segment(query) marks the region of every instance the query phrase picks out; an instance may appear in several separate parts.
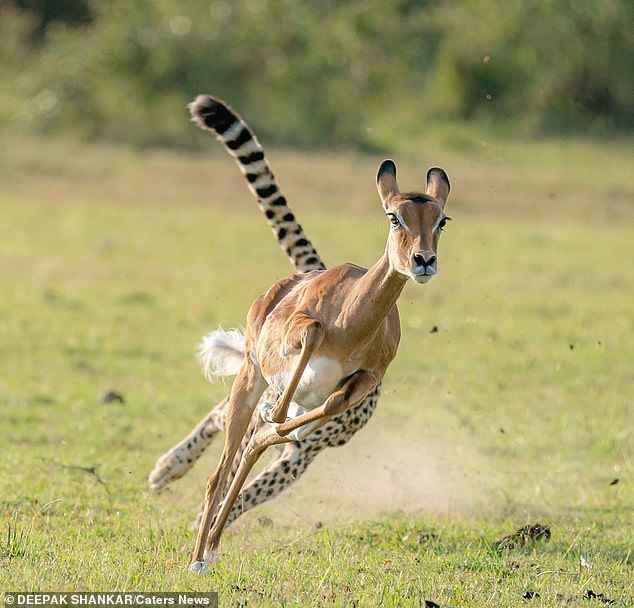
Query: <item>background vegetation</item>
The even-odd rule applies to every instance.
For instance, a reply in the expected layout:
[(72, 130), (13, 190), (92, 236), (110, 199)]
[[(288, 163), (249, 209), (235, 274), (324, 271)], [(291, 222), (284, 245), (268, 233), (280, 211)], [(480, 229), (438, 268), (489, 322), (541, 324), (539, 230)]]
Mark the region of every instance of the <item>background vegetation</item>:
[(174, 109), (183, 107), (195, 94), (208, 90), (232, 102), (270, 142), (296, 145), (393, 148), (399, 139), (418, 137), (433, 125), (468, 121), (480, 123), (497, 132), (516, 136), (559, 133), (606, 134), (633, 130), (634, 6), (629, 0), (508, 0), (502, 7), (497, 0), (368, 0), (308, 2), (304, 0), (140, 0), (133, 2), (125, 0), (61, 2), (54, 0), (4, 0), (0, 7), (0, 127), (22, 131), (78, 133), (89, 139), (102, 138), (146, 145), (194, 145), (194, 134), (182, 127), (183, 116)]
[[(0, 14), (0, 590), (218, 590), (222, 606), (431, 606), (588, 606), (632, 606), (634, 596), (634, 316), (634, 150), (632, 134), (632, 3), (623, 1), (305, 2), (3, 0)], [(253, 297), (290, 270), (235, 168), (213, 139), (189, 125), (185, 104), (201, 90), (226, 98), (254, 125), (286, 194), (325, 262), (370, 264), (382, 250), (386, 231), (372, 177), (386, 150), (397, 159), (401, 186), (418, 189), (428, 166), (443, 165), (453, 181), (448, 211), (453, 218), (441, 241), (439, 277), (424, 288), (409, 286), (400, 301), (403, 340), (373, 419), (348, 445), (323, 453), (290, 491), (243, 517), (224, 537), (222, 562), (209, 578), (192, 577), (185, 569), (194, 540), (190, 527), (209, 471), (219, 455), (219, 441), (189, 476), (158, 497), (147, 492), (146, 478), (157, 457), (183, 436), (228, 390), (204, 381), (192, 353), (201, 335), (220, 324), (240, 324)], [(524, 524), (550, 524), (552, 536), (500, 549), (495, 542)], [(109, 389), (122, 394), (124, 403), (102, 401)]]
[[(438, 143), (399, 163), (401, 186), (414, 188), (431, 162), (445, 166), (454, 183), (448, 211), (454, 219), (442, 237), (439, 276), (425, 287), (408, 286), (399, 304), (404, 331), (400, 351), (387, 376), (377, 413), (347, 446), (323, 453), (290, 491), (244, 517), (224, 536), (224, 559), (213, 575), (200, 580), (185, 568), (194, 539), (189, 529), (222, 442), (218, 441), (191, 474), (159, 497), (148, 493), (146, 478), (157, 457), (184, 435), (228, 390), (222, 383), (211, 385), (200, 375), (193, 351), (201, 336), (215, 326), (240, 324), (253, 297), (290, 269), (229, 158), (81, 145), (66, 141), (19, 138), (0, 150), (0, 273), (0, 446), (0, 589), (219, 590), (222, 606), (424, 606), (426, 598), (444, 606), (518, 606), (526, 590), (540, 593), (539, 606), (585, 605), (585, 590), (631, 607), (634, 579), (634, 379), (632, 375), (634, 288), (633, 148), (609, 143), (489, 143), (465, 154)], [(349, 259), (368, 266), (383, 250), (386, 227), (372, 178), (381, 157), (271, 151), (274, 168), (308, 233), (329, 265)], [(498, 552), (494, 542), (525, 524), (550, 524), (553, 538)], [(124, 395), (125, 403), (102, 403), (100, 396), (109, 389)]]

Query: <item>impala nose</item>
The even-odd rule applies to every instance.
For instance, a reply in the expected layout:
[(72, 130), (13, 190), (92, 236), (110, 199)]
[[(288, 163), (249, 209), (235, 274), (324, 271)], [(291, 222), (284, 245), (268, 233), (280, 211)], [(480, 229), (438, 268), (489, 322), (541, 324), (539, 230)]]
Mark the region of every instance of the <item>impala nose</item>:
[(431, 255), (427, 257), (422, 253), (418, 252), (413, 255), (414, 262), (416, 266), (425, 268), (433, 266), (436, 260), (436, 255)]

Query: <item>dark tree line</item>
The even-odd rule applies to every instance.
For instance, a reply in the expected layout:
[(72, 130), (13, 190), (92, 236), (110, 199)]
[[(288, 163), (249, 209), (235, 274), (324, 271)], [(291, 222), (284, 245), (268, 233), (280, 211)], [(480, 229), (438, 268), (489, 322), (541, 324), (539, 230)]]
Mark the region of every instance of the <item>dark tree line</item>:
[(305, 146), (389, 147), (396, 137), (420, 135), (430, 124), (476, 122), (509, 136), (569, 132), (598, 135), (632, 132), (634, 99), (634, 4), (629, 0), (507, 0), (349, 0), (134, 0), (0, 0), (0, 126), (42, 132), (71, 130), (85, 137), (132, 141), (143, 145), (192, 144), (197, 136), (184, 127), (184, 104), (198, 92), (209, 91), (225, 98), (250, 119), (257, 131), (278, 143)]

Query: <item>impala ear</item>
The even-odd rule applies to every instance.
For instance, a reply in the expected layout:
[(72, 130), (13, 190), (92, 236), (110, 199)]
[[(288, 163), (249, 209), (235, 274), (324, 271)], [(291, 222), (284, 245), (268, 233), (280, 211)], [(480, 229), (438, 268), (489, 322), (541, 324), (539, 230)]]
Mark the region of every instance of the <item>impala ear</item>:
[(399, 193), (399, 189), (396, 180), (396, 164), (391, 160), (384, 160), (379, 167), (377, 174), (377, 186), (378, 192), (384, 206), (385, 207), (388, 200), (393, 196)]
[(445, 204), (450, 191), (450, 184), (449, 179), (445, 171), (440, 168), (435, 167), (430, 169), (427, 174), (427, 181), (425, 193), (439, 199), (444, 207)]

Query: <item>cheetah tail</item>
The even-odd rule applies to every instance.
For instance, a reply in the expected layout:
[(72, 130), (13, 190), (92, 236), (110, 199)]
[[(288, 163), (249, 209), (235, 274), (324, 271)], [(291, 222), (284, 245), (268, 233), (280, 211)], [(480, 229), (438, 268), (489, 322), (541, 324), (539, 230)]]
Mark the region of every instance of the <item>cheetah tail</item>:
[(285, 252), (297, 272), (304, 273), (312, 270), (325, 268), (322, 261), (289, 207), (285, 198), (278, 186), (260, 143), (247, 124), (233, 109), (222, 101), (208, 95), (200, 95), (188, 105), (193, 121), (202, 129), (211, 131), (224, 146), (226, 150), (236, 161), (247, 182), (248, 188), (256, 198), (259, 206), (280, 245)]

